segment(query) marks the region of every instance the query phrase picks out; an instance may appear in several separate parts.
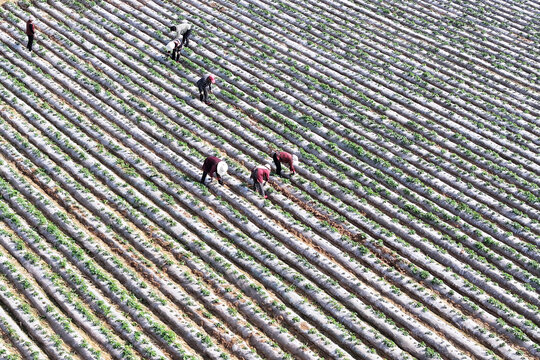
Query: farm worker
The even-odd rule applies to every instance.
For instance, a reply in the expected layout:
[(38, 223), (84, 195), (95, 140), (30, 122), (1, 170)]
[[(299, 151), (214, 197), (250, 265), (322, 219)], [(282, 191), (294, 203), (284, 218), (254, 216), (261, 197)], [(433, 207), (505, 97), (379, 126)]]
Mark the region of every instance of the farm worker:
[(290, 153), (281, 151), (283, 152), (276, 152), (273, 154), (273, 158), (276, 168), (276, 174), (281, 177), (281, 163), (286, 164), (288, 164), (289, 168), (291, 172), (291, 176), (295, 174), (294, 163), (298, 163), (298, 159), (296, 155), (291, 155)]
[(34, 39), (34, 35), (36, 30), (36, 27), (34, 23), (33, 24), (33, 19), (29, 19), (26, 24), (26, 33), (28, 37), (27, 49), (31, 52)]
[(181, 40), (177, 39), (170, 42), (166, 45), (167, 49), (172, 52), (171, 57), (173, 60), (178, 61), (180, 56), (180, 50), (181, 48), (180, 41)]
[(190, 36), (192, 29), (192, 24), (187, 20), (183, 20), (181, 24), (177, 26), (173, 26), (171, 27), (171, 31), (176, 31), (176, 39), (180, 39), (181, 36), (182, 38), (180, 45), (180, 48), (184, 46), (188, 47), (189, 37)]
[(215, 83), (215, 79), (213, 75), (210, 74), (205, 76), (197, 81), (198, 91), (199, 89), (200, 100), (205, 102), (208, 105), (212, 104), (208, 101), (208, 92), (212, 93), (211, 85)]
[(264, 186), (269, 179), (271, 167), (270, 164), (266, 164), (263, 166), (258, 166), (252, 169), (251, 174), (251, 178), (253, 181), (253, 190), (258, 191), (260, 195), (266, 199), (268, 195), (265, 195)]
[(222, 181), (223, 176), (227, 173), (228, 166), (225, 162), (214, 156), (210, 156), (205, 159), (202, 167), (203, 173), (202, 177), (200, 182), (204, 184), (207, 175), (210, 175), (211, 179), (213, 179), (215, 173), (218, 180), (219, 184), (223, 185), (223, 179)]

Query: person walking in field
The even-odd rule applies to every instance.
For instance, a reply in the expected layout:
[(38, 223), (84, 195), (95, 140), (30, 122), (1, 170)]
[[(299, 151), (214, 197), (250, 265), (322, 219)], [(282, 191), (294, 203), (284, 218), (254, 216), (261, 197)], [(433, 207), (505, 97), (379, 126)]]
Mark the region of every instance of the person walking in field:
[(200, 100), (205, 102), (208, 106), (212, 104), (208, 101), (208, 92), (212, 93), (211, 85), (215, 83), (215, 79), (213, 75), (209, 74), (200, 79), (196, 82), (199, 92)]
[(210, 156), (205, 159), (202, 167), (203, 173), (200, 183), (204, 184), (208, 174), (212, 180), (215, 174), (218, 181), (220, 185), (223, 185), (223, 176), (228, 172), (228, 167), (227, 163), (218, 158), (214, 156)]
[(297, 172), (295, 172), (294, 164), (299, 162), (298, 161), (298, 157), (287, 152), (281, 151), (283, 152), (274, 152), (273, 157), (274, 163), (276, 167), (276, 174), (281, 177), (282, 176), (281, 171), (281, 165), (282, 163), (288, 165), (292, 175), (293, 175)]
[(35, 31), (36, 33), (36, 27), (34, 23), (33, 24), (33, 19), (29, 19), (26, 24), (26, 33), (28, 38), (27, 49), (31, 52), (34, 39)]
[(264, 187), (267, 181), (269, 180), (271, 167), (270, 164), (266, 164), (263, 166), (258, 166), (252, 169), (251, 174), (251, 180), (253, 180), (253, 190), (259, 192), (260, 195), (266, 199), (267, 195), (265, 193)]
[(176, 35), (175, 39), (179, 40), (181, 36), (182, 38), (180, 44), (180, 49), (184, 46), (188, 47), (189, 39), (190, 34), (191, 36), (192, 28), (192, 24), (187, 20), (183, 20), (182, 23), (177, 26), (171, 26), (171, 31), (176, 31)]

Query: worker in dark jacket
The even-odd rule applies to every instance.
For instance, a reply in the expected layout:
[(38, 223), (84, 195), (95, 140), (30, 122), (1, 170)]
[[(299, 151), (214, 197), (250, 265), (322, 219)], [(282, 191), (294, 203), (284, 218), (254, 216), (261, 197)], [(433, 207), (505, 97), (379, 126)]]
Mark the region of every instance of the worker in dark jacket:
[(212, 104), (208, 101), (208, 92), (212, 93), (211, 85), (215, 83), (215, 79), (213, 75), (209, 74), (197, 81), (197, 86), (199, 91), (200, 99), (200, 100), (205, 102), (208, 105)]
[(258, 166), (252, 169), (251, 174), (251, 180), (253, 180), (253, 190), (258, 191), (261, 196), (263, 196), (266, 200), (267, 196), (265, 194), (264, 186), (269, 179), (271, 167), (270, 164), (266, 164), (263, 166)]
[(226, 163), (215, 156), (211, 156), (206, 158), (202, 166), (203, 174), (200, 182), (204, 184), (206, 179), (207, 174), (208, 176), (209, 174), (212, 180), (215, 174), (218, 180), (219, 184), (223, 185), (223, 176), (227, 173), (228, 167)]
[(26, 33), (28, 37), (27, 49), (31, 52), (34, 39), (34, 37), (36, 29), (35, 24), (34, 24), (32, 19), (29, 19), (26, 24)]
[(276, 152), (273, 154), (273, 158), (276, 168), (276, 174), (281, 177), (281, 163), (286, 164), (288, 165), (291, 172), (291, 175), (295, 174), (294, 164), (298, 162), (298, 159), (296, 155), (291, 155), (290, 153), (286, 152)]

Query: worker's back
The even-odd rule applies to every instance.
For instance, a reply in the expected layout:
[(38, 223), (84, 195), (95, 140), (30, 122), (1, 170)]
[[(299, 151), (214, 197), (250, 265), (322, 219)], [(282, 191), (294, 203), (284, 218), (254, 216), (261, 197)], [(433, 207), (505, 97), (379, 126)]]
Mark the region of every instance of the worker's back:
[(211, 74), (207, 74), (205, 75), (197, 81), (197, 85), (199, 88), (203, 88), (209, 86), (211, 85), (209, 84), (215, 83), (214, 76)]
[(176, 38), (179, 38), (183, 36), (188, 30), (191, 30), (192, 26), (192, 24), (188, 22), (184, 22), (176, 26), (177, 31), (176, 36)]
[(196, 83), (199, 88), (202, 88), (206, 85), (206, 81), (207, 77), (205, 76), (201, 78), (196, 82), (198, 83)]
[(175, 39), (175, 40), (169, 42), (166, 46), (167, 50), (172, 51), (173, 51), (178, 44), (179, 44), (178, 40)]

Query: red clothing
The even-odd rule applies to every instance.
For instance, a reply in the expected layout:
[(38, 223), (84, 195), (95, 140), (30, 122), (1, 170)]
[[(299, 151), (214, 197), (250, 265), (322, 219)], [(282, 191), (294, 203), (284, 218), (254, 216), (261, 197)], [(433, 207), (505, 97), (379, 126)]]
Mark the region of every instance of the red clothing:
[(253, 180), (259, 182), (257, 183), (262, 183), (269, 180), (270, 172), (267, 168), (263, 167), (257, 167), (252, 170), (251, 176)]
[[(206, 158), (203, 164), (202, 168), (203, 172), (208, 173), (212, 179), (217, 169), (217, 165), (221, 160), (215, 156), (211, 156)], [(220, 176), (216, 174), (218, 178)]]
[(34, 24), (27, 21), (26, 32), (27, 35), (33, 35), (35, 32), (35, 26)]
[(290, 171), (294, 173), (295, 171), (293, 164), (293, 157), (290, 153), (286, 152), (279, 152), (281, 153), (277, 153), (277, 160), (284, 164), (288, 164), (290, 169)]

